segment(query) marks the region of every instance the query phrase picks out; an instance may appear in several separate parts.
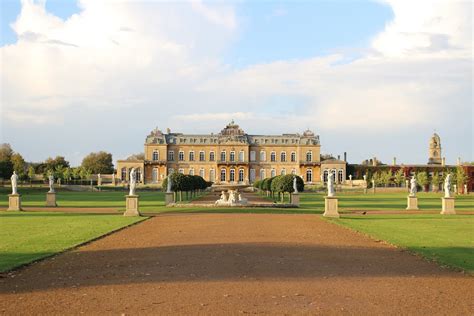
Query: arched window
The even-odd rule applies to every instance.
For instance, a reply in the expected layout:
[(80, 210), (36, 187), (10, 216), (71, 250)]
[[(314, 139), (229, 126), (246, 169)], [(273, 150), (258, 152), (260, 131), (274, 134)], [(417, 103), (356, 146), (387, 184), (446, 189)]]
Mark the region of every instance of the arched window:
[(204, 151), (200, 151), (199, 154), (199, 160), (201, 161), (205, 161), (205, 153)]
[(296, 162), (296, 152), (292, 152), (291, 155), (291, 162)]
[(235, 169), (231, 169), (230, 171), (230, 175), (229, 180), (231, 182), (235, 182)]
[(141, 181), (141, 175), (142, 173), (140, 168), (136, 168), (136, 181), (139, 182)]
[(180, 161), (184, 161), (184, 151), (179, 151), (178, 160)]
[(313, 180), (313, 176), (312, 171), (311, 169), (307, 169), (306, 174), (306, 179), (308, 183), (311, 183)]
[(329, 172), (332, 172), (334, 181), (337, 181), (337, 170), (335, 169), (334, 169)]
[(265, 151), (261, 151), (260, 154), (260, 161), (266, 161), (266, 155)]
[(325, 169), (323, 173), (323, 182), (325, 182), (325, 184), (328, 180), (328, 175), (329, 173), (327, 169)]
[(265, 169), (261, 169), (260, 172), (260, 180), (262, 180), (266, 178), (265, 171)]
[(221, 169), (221, 175), (220, 180), (221, 182), (225, 182), (226, 180), (226, 169)]
[(308, 162), (312, 162), (312, 152), (310, 151), (309, 150), (306, 154), (306, 161)]
[(194, 151), (190, 151), (189, 154), (189, 161), (194, 161), (195, 157), (195, 155)]
[(291, 171), (292, 175), (296, 175), (296, 169), (292, 169), (292, 173)]
[(227, 152), (223, 151), (221, 153), (221, 161), (224, 162), (226, 161), (226, 153)]
[(341, 169), (339, 170), (338, 171), (338, 181), (339, 183), (343, 183), (344, 180), (343, 175), (343, 170)]
[(244, 162), (245, 160), (245, 153), (244, 151), (240, 151), (239, 154), (239, 162)]
[(153, 153), (152, 159), (155, 161), (159, 160), (159, 154), (158, 150), (154, 150)]
[(211, 169), (210, 172), (209, 180), (212, 182), (215, 182), (215, 170), (213, 169)]
[(215, 152), (213, 151), (210, 152), (209, 160), (211, 161), (215, 161)]
[(271, 169), (271, 177), (275, 177), (276, 175), (276, 170), (275, 169)]
[(183, 174), (184, 174), (184, 169), (182, 168), (181, 167), (178, 171), (178, 173)]
[(273, 150), (271, 153), (271, 162), (276, 162), (276, 154)]
[(244, 182), (244, 169), (239, 169), (239, 182)]
[(233, 162), (235, 161), (235, 151), (231, 151), (230, 154), (230, 161)]
[(190, 168), (189, 172), (189, 176), (190, 175), (194, 176), (195, 172), (194, 173), (194, 168)]
[(286, 152), (281, 152), (281, 162), (286, 162)]
[(157, 183), (158, 181), (158, 168), (153, 168), (152, 171), (152, 183)]
[(282, 169), (281, 171), (281, 175), (286, 175), (286, 169)]
[(205, 172), (204, 168), (201, 168), (199, 172), (199, 176), (203, 178), (205, 178)]
[(126, 180), (127, 178), (127, 168), (125, 167), (124, 166), (121, 170), (121, 180)]

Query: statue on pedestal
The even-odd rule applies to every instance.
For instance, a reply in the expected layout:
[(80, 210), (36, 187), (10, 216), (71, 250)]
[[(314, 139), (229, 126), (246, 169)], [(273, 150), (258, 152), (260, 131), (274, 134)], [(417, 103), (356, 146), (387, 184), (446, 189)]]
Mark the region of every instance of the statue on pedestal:
[(449, 172), (445, 179), (444, 184), (444, 197), (447, 198), (451, 197), (451, 192), (450, 194), (451, 188), (451, 175)]
[(328, 177), (328, 181), (327, 185), (328, 189), (328, 197), (332, 197), (335, 196), (334, 179), (334, 174), (331, 172), (329, 172)]
[(293, 180), (293, 191), (294, 189), (293, 193), (295, 194), (298, 194), (297, 181), (297, 177), (295, 176)]
[(415, 176), (414, 177), (414, 174), (410, 180), (410, 191), (409, 196), (413, 196), (412, 197), (416, 196), (417, 190), (417, 184)]
[(49, 192), (47, 193), (53, 193), (55, 192), (54, 187), (54, 177), (52, 173), (50, 173), (48, 177), (49, 183)]
[(129, 177), (130, 184), (130, 188), (129, 195), (133, 196), (134, 194), (135, 196), (136, 182), (136, 172), (135, 168), (132, 168), (130, 172), (130, 179)]
[(17, 191), (17, 187), (18, 177), (15, 171), (14, 171), (11, 177), (12, 193), (13, 195), (18, 194)]

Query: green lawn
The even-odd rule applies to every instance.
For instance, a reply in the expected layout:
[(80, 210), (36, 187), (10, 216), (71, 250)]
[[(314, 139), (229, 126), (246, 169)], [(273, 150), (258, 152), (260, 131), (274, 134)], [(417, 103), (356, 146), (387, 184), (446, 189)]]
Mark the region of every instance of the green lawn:
[[(474, 216), (464, 215), (446, 216), (425, 214), (424, 210), (441, 211), (441, 194), (429, 193), (418, 193), (420, 212), (416, 215), (398, 215), (352, 216), (348, 214), (336, 222), (417, 252), (446, 264), (464, 268), (470, 271), (474, 270), (473, 236), (474, 226)], [(99, 215), (50, 213), (0, 212), (0, 272), (16, 266), (53, 254), (132, 223), (140, 219), (127, 218), (117, 215)], [(220, 208), (168, 207), (164, 206), (164, 193), (157, 191), (139, 191), (141, 211), (149, 213), (172, 212), (255, 213), (293, 213), (322, 214), (324, 207), (324, 194), (301, 193), (301, 208)], [(374, 194), (345, 193), (338, 195), (340, 212), (343, 214), (353, 210), (394, 210), (404, 211), (406, 207), (406, 193), (380, 193)], [(72, 207), (114, 207), (120, 211), (124, 211), (126, 190), (119, 190), (113, 191), (91, 192), (77, 192), (58, 190), (57, 197), (59, 206)], [(40, 208), (44, 206), (47, 188), (20, 188), (23, 206)], [(466, 211), (474, 211), (474, 194), (456, 196), (456, 211), (460, 214)], [(0, 207), (8, 206), (8, 188), (0, 188)]]
[(119, 215), (98, 215), (51, 213), (0, 212), (0, 272), (6, 271), (18, 266), (55, 254), (101, 236), (110, 232), (145, 219), (144, 217), (139, 218), (133, 217), (126, 217)]
[(419, 215), (386, 215), (354, 216), (346, 215), (338, 219), (332, 219), (330, 221), (369, 235), (377, 239), (384, 240), (392, 244), (420, 254), (425, 257), (436, 261), (440, 264), (464, 269), (474, 275), (474, 216), (466, 215), (441, 215), (421, 214)]
[[(140, 207), (142, 211), (149, 212), (184, 211), (238, 212), (297, 213), (322, 213), (324, 208), (324, 195), (320, 193), (301, 193), (301, 204), (299, 209), (245, 209), (241, 208), (235, 209), (222, 208), (218, 209), (198, 209), (190, 207), (173, 208), (164, 206), (164, 193), (159, 191), (138, 191), (140, 198)], [(344, 193), (338, 195), (340, 212), (359, 210), (406, 210), (406, 193), (380, 193), (376, 194)], [(71, 207), (114, 207), (123, 211), (125, 204), (125, 196), (128, 192), (124, 190), (95, 192), (77, 192), (58, 190), (57, 195), (58, 206)], [(43, 207), (45, 202), (46, 188), (40, 189), (20, 188), (23, 207)], [(427, 210), (441, 211), (441, 193), (422, 193), (418, 193), (420, 212)], [(467, 211), (474, 211), (474, 194), (456, 196), (456, 211), (460, 212)], [(9, 191), (5, 188), (0, 188), (0, 206), (7, 207)]]

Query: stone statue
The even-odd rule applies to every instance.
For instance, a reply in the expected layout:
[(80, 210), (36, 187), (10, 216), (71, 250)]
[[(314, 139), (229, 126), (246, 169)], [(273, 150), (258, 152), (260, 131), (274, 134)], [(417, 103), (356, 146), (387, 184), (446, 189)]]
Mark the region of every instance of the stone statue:
[(232, 190), (229, 191), (229, 196), (228, 201), (231, 205), (236, 203), (237, 199), (236, 198), (236, 191)]
[(414, 174), (410, 180), (410, 191), (409, 196), (413, 196), (412, 197), (416, 196), (417, 190), (417, 184), (415, 176), (414, 177)]
[(18, 194), (17, 191), (17, 187), (18, 177), (15, 171), (14, 171), (11, 177), (12, 193), (13, 195)]
[(328, 189), (328, 197), (332, 197), (335, 196), (334, 179), (334, 174), (331, 172), (329, 172), (328, 177), (328, 181), (327, 185)]
[(349, 175), (349, 180), (352, 181), (352, 175)]
[(367, 175), (364, 175), (363, 178), (366, 183), (367, 181)]
[(48, 178), (49, 182), (49, 192), (47, 193), (53, 193), (55, 192), (54, 187), (54, 177), (52, 173), (50, 173)]
[(447, 198), (451, 197), (451, 192), (450, 194), (451, 188), (451, 175), (449, 172), (445, 179), (444, 184), (444, 197)]
[(293, 191), (294, 189), (293, 193), (295, 194), (298, 194), (297, 181), (297, 177), (295, 176), (293, 180)]
[(172, 193), (172, 182), (171, 175), (168, 175), (167, 180), (167, 193)]
[(130, 188), (129, 195), (133, 196), (134, 194), (135, 196), (136, 182), (136, 172), (135, 168), (132, 168), (130, 172), (130, 176), (129, 180), (130, 184)]

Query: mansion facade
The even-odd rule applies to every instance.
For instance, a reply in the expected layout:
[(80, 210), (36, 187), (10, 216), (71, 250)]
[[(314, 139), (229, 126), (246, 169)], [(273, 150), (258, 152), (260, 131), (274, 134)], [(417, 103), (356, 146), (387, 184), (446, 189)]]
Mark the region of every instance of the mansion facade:
[(336, 182), (343, 182), (346, 178), (346, 162), (336, 159), (321, 160), (319, 136), (308, 130), (301, 134), (263, 135), (248, 135), (236, 124), (232, 120), (219, 134), (197, 135), (170, 132), (164, 133), (157, 129), (153, 131), (146, 137), (143, 160), (118, 160), (117, 165), (117, 176), (124, 182), (128, 181), (131, 168), (137, 168), (137, 181), (146, 184), (159, 184), (170, 174), (174, 172), (202, 176), (205, 180), (218, 184), (250, 184), (258, 180), (278, 175), (293, 174), (301, 176), (308, 185), (326, 180), (329, 172), (335, 173)]

